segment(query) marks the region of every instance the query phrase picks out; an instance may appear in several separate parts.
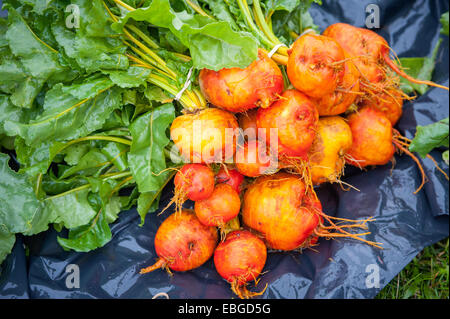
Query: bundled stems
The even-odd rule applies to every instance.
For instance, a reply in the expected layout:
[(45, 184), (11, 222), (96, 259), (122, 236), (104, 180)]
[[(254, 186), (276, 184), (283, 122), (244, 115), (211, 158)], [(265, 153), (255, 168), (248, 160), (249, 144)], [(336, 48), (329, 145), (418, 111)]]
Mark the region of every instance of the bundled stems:
[[(259, 0), (253, 0), (253, 16), (248, 5), (247, 0), (236, 0), (248, 26), (259, 38), (263, 44), (267, 47), (272, 48), (282, 43), (274, 34), (265, 17), (262, 11)], [(279, 58), (278, 63), (286, 61), (287, 64), (287, 46), (281, 46), (277, 49), (278, 55), (274, 60)], [(285, 57), (286, 59), (279, 59)]]
[[(239, 7), (244, 16), (246, 23), (251, 30), (254, 31), (263, 45), (271, 49), (281, 43), (277, 37), (274, 34), (270, 25), (270, 16), (266, 19), (263, 14), (259, 2), (254, 1), (253, 14), (255, 18), (255, 22), (246, 0), (237, 0)], [(286, 47), (281, 47), (276, 51), (279, 53), (275, 53), (270, 57), (277, 63), (283, 65), (287, 65), (288, 56)], [(189, 0), (185, 0), (187, 4), (196, 12), (202, 16), (215, 20), (215, 18), (208, 14), (200, 7), (191, 1)], [(265, 49), (259, 48), (268, 55), (269, 52)]]
[[(123, 42), (132, 52), (127, 54), (128, 59), (134, 62), (134, 66), (146, 68), (152, 70), (151, 74), (148, 76), (147, 81), (159, 87), (172, 95), (177, 96), (182, 89), (178, 86), (177, 79), (181, 75), (167, 65), (167, 63), (154, 51), (160, 49), (160, 46), (142, 31), (134, 25), (126, 24), (123, 28), (123, 34), (125, 38)], [(185, 110), (192, 112), (201, 109), (206, 108), (207, 104), (206, 100), (198, 89), (194, 88), (187, 88), (181, 95), (178, 100)], [(136, 9), (119, 0), (112, 0), (119, 6), (131, 12)], [(113, 14), (104, 1), (103, 5), (114, 22), (118, 22), (118, 17)], [(182, 54), (173, 54), (183, 62), (189, 62), (191, 58)]]

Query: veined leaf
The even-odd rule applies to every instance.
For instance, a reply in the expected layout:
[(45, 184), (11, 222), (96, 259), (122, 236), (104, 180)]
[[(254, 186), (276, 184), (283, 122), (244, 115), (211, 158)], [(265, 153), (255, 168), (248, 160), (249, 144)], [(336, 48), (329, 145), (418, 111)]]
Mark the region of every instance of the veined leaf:
[(142, 193), (140, 193), (137, 202), (137, 210), (141, 218), (140, 226), (144, 225), (146, 215), (157, 210), (159, 206), (159, 202), (162, 191), (167, 184), (175, 174), (175, 172), (171, 172), (166, 178), (166, 181), (160, 186), (159, 190)]
[(266, 2), (262, 1), (265, 5), (266, 10), (268, 13), (280, 10), (288, 11), (289, 12), (293, 10), (298, 6), (300, 5), (301, 0), (267, 0)]
[(27, 145), (33, 145), (38, 143), (71, 139), (86, 135), (96, 130), (101, 128), (112, 112), (121, 106), (121, 99), (120, 90), (112, 85), (114, 84), (107, 78), (97, 78), (95, 79), (87, 80), (81, 84), (74, 84), (70, 86), (56, 85), (50, 90), (46, 94), (44, 106), (44, 112), (30, 122), (26, 124), (18, 122), (6, 121), (4, 125), (5, 130), (11, 135), (19, 135), (26, 141)]
[(11, 94), (10, 97), (11, 102), (16, 106), (26, 108), (31, 108), (35, 98), (40, 91), (45, 81), (44, 79), (35, 78), (33, 77), (25, 71), (21, 63), (17, 58), (13, 57), (9, 50), (3, 49), (5, 50), (0, 50), (0, 91)]
[(7, 4), (9, 26), (6, 35), (6, 40), (7, 39), (12, 52), (15, 56), (20, 58), (22, 64), (28, 73), (32, 75), (33, 77), (46, 80), (52, 75), (56, 73), (60, 73), (64, 71), (64, 69), (58, 61), (58, 52), (36, 36), (18, 12), (12, 7)]
[(148, 77), (151, 72), (150, 69), (140, 67), (136, 67), (132, 66), (134, 67), (130, 67), (125, 71), (105, 71), (103, 72), (109, 74), (111, 81), (115, 84), (123, 88), (130, 88), (137, 87), (141, 85), (145, 85)]
[(9, 156), (0, 152), (0, 225), (5, 228), (8, 233), (22, 233), (30, 235), (46, 230), (49, 224), (55, 220), (56, 214), (45, 212), (43, 203), (37, 199), (34, 187), (31, 184), (27, 175), (14, 172), (8, 167)]
[(80, 252), (86, 252), (103, 246), (110, 241), (112, 236), (111, 231), (108, 224), (105, 216), (100, 212), (93, 218), (92, 222), (86, 225), (78, 227), (74, 229), (70, 230), (68, 238), (64, 238), (60, 237), (57, 238), (58, 243), (66, 250), (74, 250)]
[(70, 29), (66, 27), (64, 18), (54, 22), (51, 27), (52, 33), (58, 43), (63, 49), (66, 55), (77, 63), (81, 69), (88, 73), (92, 73), (99, 70), (126, 70), (128, 67), (128, 60), (124, 53), (126, 49), (125, 45), (116, 37), (110, 26), (112, 22), (100, 0), (76, 0), (71, 2), (79, 8), (79, 27)]
[(441, 147), (441, 146), (449, 148), (449, 117), (435, 123), (424, 126), (418, 126), (417, 129), (416, 134), (410, 145), (409, 150), (413, 152), (417, 152), (424, 159), (428, 153), (435, 148)]
[(6, 133), (3, 127), (3, 123), (8, 119), (8, 120), (17, 121), (22, 121), (23, 117), (23, 113), (22, 109), (12, 105), (10, 101), (9, 96), (1, 94), (0, 95), (0, 134), (4, 134)]
[(105, 146), (101, 148), (101, 151), (111, 163), (115, 166), (118, 171), (123, 171), (127, 169), (128, 167), (127, 154), (130, 148), (128, 145), (112, 142), (108, 142)]
[(101, 150), (94, 148), (89, 151), (82, 157), (80, 159), (76, 165), (70, 166), (65, 166), (65, 169), (58, 168), (58, 174), (60, 179), (64, 179), (69, 177), (75, 174), (79, 175), (90, 176), (95, 176), (101, 174), (101, 169), (106, 167), (111, 164), (107, 156), (105, 156)]
[(67, 238), (58, 237), (57, 240), (64, 249), (71, 249), (83, 252), (92, 250), (104, 246), (111, 238), (111, 231), (109, 227), (109, 223), (113, 222), (117, 217), (121, 209), (121, 200), (113, 194), (118, 191), (117, 187), (126, 185), (121, 182), (108, 180), (108, 181), (92, 178), (88, 178), (92, 190), (95, 194), (88, 198), (89, 205), (96, 212), (92, 219), (87, 224), (71, 229)]
[(141, 193), (154, 191), (158, 191), (165, 181), (169, 172), (163, 172), (166, 167), (166, 162), (164, 152), (164, 147), (168, 145), (169, 141), (166, 132), (167, 129), (172, 122), (175, 116), (175, 111), (172, 104), (164, 104), (138, 117), (130, 126), (130, 131), (133, 138), (132, 144), (128, 156), (128, 161), (130, 169)]

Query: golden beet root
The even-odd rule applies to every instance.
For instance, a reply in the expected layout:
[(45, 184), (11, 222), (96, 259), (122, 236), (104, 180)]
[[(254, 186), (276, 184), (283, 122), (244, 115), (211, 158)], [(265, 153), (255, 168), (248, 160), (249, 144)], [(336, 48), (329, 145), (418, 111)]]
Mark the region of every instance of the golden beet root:
[(201, 70), (199, 77), (199, 84), (203, 94), (210, 103), (216, 106), (231, 112), (242, 112), (257, 107), (267, 107), (274, 101), (278, 99), (278, 95), (282, 93), (284, 89), (284, 82), (282, 74), (277, 64), (266, 55), (263, 51), (259, 50), (257, 59), (244, 69), (238, 68), (226, 68), (216, 71), (205, 69)]

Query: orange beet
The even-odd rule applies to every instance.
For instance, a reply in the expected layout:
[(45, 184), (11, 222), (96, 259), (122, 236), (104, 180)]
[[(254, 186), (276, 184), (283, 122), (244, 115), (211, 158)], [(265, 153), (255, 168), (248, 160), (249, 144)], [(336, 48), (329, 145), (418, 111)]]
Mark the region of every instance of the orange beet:
[(186, 164), (179, 170), (175, 176), (174, 180), (175, 192), (179, 192), (185, 194), (186, 198), (195, 201), (205, 199), (211, 196), (213, 192), (214, 188), (215, 179), (214, 178), (214, 173), (208, 166), (201, 164), (197, 164)]
[(263, 51), (259, 50), (257, 59), (244, 69), (236, 68), (227, 68), (217, 71), (205, 69), (201, 70), (199, 77), (199, 84), (203, 94), (209, 102), (216, 106), (231, 112), (242, 112), (257, 107), (268, 107), (284, 89), (284, 82), (282, 74), (277, 64), (266, 55)]
[(385, 39), (374, 32), (370, 30), (356, 27), (343, 23), (336, 23), (326, 28), (322, 35), (335, 39), (348, 54), (352, 57), (358, 57), (352, 60), (361, 73), (363, 78), (372, 83), (376, 83), (382, 81), (384, 78), (384, 72), (379, 64), (385, 51), (390, 49)]
[(195, 212), (201, 223), (207, 226), (224, 226), (224, 224), (234, 218), (239, 214), (241, 202), (240, 201), (239, 195), (229, 184), (217, 184), (213, 192), (210, 197), (195, 202)]
[(390, 57), (390, 48), (387, 42), (384, 38), (373, 31), (368, 29), (355, 27), (344, 23), (336, 23), (328, 27), (322, 34), (335, 39), (348, 54), (356, 59), (353, 60), (365, 81), (369, 83), (374, 83), (385, 82), (388, 86), (392, 85), (392, 75), (385, 71), (389, 69), (397, 74), (413, 83), (422, 84), (438, 87), (448, 90), (448, 87), (443, 86), (430, 81), (426, 81), (415, 79), (405, 73)]
[(339, 82), (336, 90), (318, 99), (314, 99), (318, 111), (320, 116), (326, 116), (337, 115), (346, 112), (352, 104), (356, 102), (360, 94), (359, 73), (352, 61), (348, 61), (344, 63), (345, 71), (342, 81)]
[(348, 152), (347, 162), (352, 165), (359, 167), (363, 167), (371, 165), (382, 165), (386, 164), (392, 159), (395, 152), (395, 148), (393, 144), (393, 135), (392, 124), (383, 113), (372, 108), (364, 107), (352, 114), (348, 118), (348, 123), (351, 129), (353, 141), (352, 146)]
[(293, 250), (301, 247), (319, 224), (319, 216), (313, 212), (313, 207), (321, 210), (321, 206), (319, 201), (311, 197), (311, 194), (305, 194), (306, 187), (303, 181), (295, 175), (284, 173), (278, 173), (276, 174), (257, 178), (255, 182), (249, 186), (244, 195), (242, 210), (243, 223), (261, 234), (270, 248), (282, 250)]
[(243, 143), (245, 144), (237, 148), (235, 159), (235, 165), (239, 173), (245, 176), (250, 177), (256, 177), (265, 174), (273, 173), (278, 163), (275, 157), (276, 155), (264, 141), (258, 140), (254, 140)]
[(388, 89), (386, 91), (366, 98), (358, 104), (362, 107), (367, 106), (375, 109), (382, 112), (389, 120), (393, 126), (397, 123), (401, 116), (402, 115), (403, 97), (398, 90)]
[(236, 148), (236, 132), (239, 128), (236, 117), (232, 113), (216, 108), (208, 108), (193, 114), (187, 114), (176, 117), (171, 126), (170, 131), (171, 138), (184, 158), (195, 163), (204, 163), (221, 162), (225, 159), (233, 157)]
[(215, 177), (217, 183), (224, 183), (230, 185), (238, 194), (241, 191), (243, 182), (244, 182), (244, 176), (236, 169), (232, 169), (228, 168), (225, 170), (222, 166), (218, 172)]
[(263, 241), (249, 231), (245, 230), (236, 230), (228, 234), (225, 241), (220, 243), (217, 247), (214, 254), (214, 262), (216, 269), (220, 276), (232, 284), (232, 290), (241, 298), (249, 298), (261, 294), (265, 291), (258, 293), (253, 293), (248, 291), (245, 287), (246, 283), (253, 280), (256, 280), (263, 270), (267, 257), (267, 250)]
[(335, 91), (338, 85), (342, 80), (345, 70), (344, 66), (345, 52), (335, 40), (321, 35), (305, 34), (296, 40), (289, 52), (289, 57), (287, 67), (287, 73), (290, 81), (295, 88), (311, 97), (318, 98), (331, 93)]
[[(319, 116), (315, 105), (313, 101), (305, 95), (296, 90), (287, 90), (282, 95), (279, 101), (275, 102), (271, 107), (264, 109), (258, 109), (257, 120), (257, 124), (258, 128), (265, 128), (267, 133), (272, 128), (278, 129), (278, 154), (281, 155), (305, 158), (314, 139), (316, 129)], [(265, 136), (270, 137), (269, 132)]]
[(383, 113), (373, 108), (367, 106), (362, 108), (348, 117), (348, 123), (352, 131), (353, 143), (351, 148), (347, 153), (346, 162), (354, 166), (363, 167), (370, 165), (382, 165), (386, 164), (393, 159), (394, 154), (396, 150), (406, 154), (414, 160), (422, 176), (422, 181), (419, 187), (416, 189), (415, 194), (421, 190), (426, 181), (426, 175), (420, 162), (416, 156), (409, 151), (411, 140), (401, 135), (397, 130), (393, 129), (390, 121)]
[(217, 228), (203, 225), (198, 219), (193, 211), (189, 210), (184, 210), (180, 213), (175, 213), (171, 215), (161, 224), (156, 233), (154, 242), (156, 252), (159, 257), (158, 261), (153, 265), (141, 270), (141, 274), (150, 272), (160, 268), (177, 271), (187, 271), (199, 267), (207, 261), (213, 254), (217, 244), (218, 238)]
[(256, 139), (258, 134), (257, 121), (256, 123), (257, 115), (257, 109), (255, 108), (243, 113), (239, 113), (237, 116), (239, 126), (242, 130), (247, 140), (254, 139)]
[[(348, 229), (361, 228), (366, 229), (366, 224), (371, 218), (357, 221), (329, 216), (322, 212), (322, 206), (314, 191), (308, 188), (303, 181), (296, 175), (281, 172), (276, 174), (257, 178), (247, 189), (244, 195), (242, 210), (242, 220), (245, 225), (261, 234), (269, 248), (286, 251), (311, 247), (317, 243), (317, 237), (333, 238), (342, 237), (352, 238), (380, 248), (380, 244), (365, 240), (361, 236), (370, 233), (351, 234)], [(329, 226), (325, 226), (324, 222), (328, 222)]]

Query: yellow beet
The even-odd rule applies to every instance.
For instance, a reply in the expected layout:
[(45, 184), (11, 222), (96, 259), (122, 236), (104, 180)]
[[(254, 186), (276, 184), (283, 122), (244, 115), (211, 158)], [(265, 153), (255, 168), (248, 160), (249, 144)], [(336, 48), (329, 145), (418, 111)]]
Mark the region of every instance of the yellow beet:
[(236, 148), (236, 139), (234, 135), (236, 130), (239, 129), (238, 123), (236, 117), (231, 113), (221, 109), (215, 108), (208, 108), (193, 114), (185, 114), (177, 117), (173, 122), (170, 129), (170, 134), (171, 138), (183, 157), (191, 162), (198, 163), (207, 163), (220, 162), (234, 155)]
[(324, 182), (336, 182), (342, 174), (345, 163), (345, 155), (352, 145), (352, 133), (350, 128), (344, 119), (338, 116), (334, 116), (330, 117), (324, 117), (319, 119), (318, 125), (315, 138), (309, 153), (312, 181), (315, 186)]

